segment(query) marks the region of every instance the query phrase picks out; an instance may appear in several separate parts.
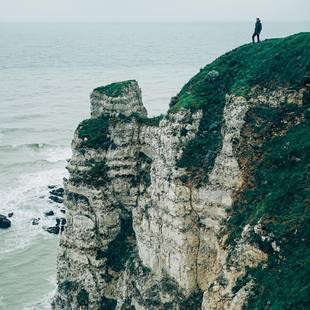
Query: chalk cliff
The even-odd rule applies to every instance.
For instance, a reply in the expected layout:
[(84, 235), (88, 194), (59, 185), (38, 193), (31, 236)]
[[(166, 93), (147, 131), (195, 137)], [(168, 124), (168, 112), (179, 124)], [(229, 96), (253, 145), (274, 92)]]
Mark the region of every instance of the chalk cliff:
[[(309, 191), (309, 156), (310, 60), (310, 33), (303, 33), (283, 39), (266, 40), (260, 44), (245, 45), (222, 56), (200, 71), (171, 101), (168, 114), (148, 119), (141, 97), (141, 91), (136, 81), (127, 81), (96, 88), (91, 95), (91, 118), (82, 122), (77, 129), (72, 143), (73, 155), (68, 163), (69, 179), (64, 179), (67, 226), (60, 240), (58, 263), (58, 290), (53, 302), (53, 309), (242, 309), (283, 309), (287, 308), (302, 309), (307, 303), (306, 261), (309, 256)], [(292, 280), (296, 290), (287, 288)]]

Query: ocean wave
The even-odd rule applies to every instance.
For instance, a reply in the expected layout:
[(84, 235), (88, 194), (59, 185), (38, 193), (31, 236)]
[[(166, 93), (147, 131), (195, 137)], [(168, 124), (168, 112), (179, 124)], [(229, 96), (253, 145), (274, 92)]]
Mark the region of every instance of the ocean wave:
[[(32, 143), (28, 144), (8, 145), (0, 145), (0, 152), (21, 152), (28, 151), (32, 152), (35, 157), (31, 162), (36, 161), (43, 160), (54, 163), (60, 161), (66, 160), (67, 158), (71, 157), (71, 149), (69, 146), (48, 144), (46, 143)], [(15, 164), (18, 165), (18, 163)]]
[[(52, 130), (50, 128), (44, 129), (33, 128), (25, 127), (9, 127), (7, 128), (0, 128), (0, 133), (4, 134), (11, 133), (27, 132), (32, 133), (48, 132)], [(57, 128), (55, 128), (56, 132), (57, 130)], [(54, 132), (54, 128), (53, 131)]]
[(29, 144), (12, 144), (2, 145), (0, 146), (0, 150), (15, 150), (27, 148), (35, 150), (39, 150), (48, 147), (53, 147), (53, 145), (44, 143), (31, 143)]
[[(0, 191), (0, 195), (2, 200), (0, 214), (14, 213), (12, 220), (12, 226), (9, 230), (1, 231), (1, 236), (0, 245), (2, 249), (0, 256), (4, 255), (9, 252), (13, 252), (26, 247), (30, 246), (37, 236), (42, 235), (46, 238), (53, 238), (53, 235), (49, 235), (43, 230), (43, 226), (53, 226), (55, 223), (55, 217), (64, 215), (60, 211), (58, 204), (52, 203), (48, 200), (49, 192), (48, 185), (54, 184), (61, 185), (63, 177), (67, 175), (64, 167), (51, 169), (47, 171), (42, 171), (34, 173), (26, 173), (19, 176), (17, 182), (9, 188)], [(56, 215), (52, 217), (44, 217), (44, 211), (53, 210)], [(32, 218), (40, 218), (41, 218), (39, 225), (35, 226), (31, 225)]]
[(38, 114), (30, 114), (16, 115), (10, 118), (14, 121), (15, 120), (21, 120), (34, 119), (46, 117), (46, 114), (42, 114), (36, 113)]
[(51, 291), (48, 295), (43, 298), (38, 302), (34, 302), (36, 303), (26, 305), (22, 310), (50, 310), (52, 309), (51, 305), (52, 301), (53, 298), (56, 293), (56, 287), (55, 289)]

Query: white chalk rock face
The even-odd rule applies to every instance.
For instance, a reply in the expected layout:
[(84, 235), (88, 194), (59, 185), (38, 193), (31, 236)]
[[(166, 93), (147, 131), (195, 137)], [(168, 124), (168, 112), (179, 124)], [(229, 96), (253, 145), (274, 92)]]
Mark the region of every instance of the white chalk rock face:
[(243, 309), (254, 283), (250, 280), (236, 293), (232, 293), (237, 279), (245, 273), (246, 267), (252, 267), (267, 260), (267, 255), (247, 242), (247, 230), (243, 233), (234, 250), (234, 255), (229, 257), (229, 251), (225, 243), (225, 224), (228, 217), (227, 210), (232, 206), (234, 194), (243, 183), (243, 178), (233, 146), (234, 141), (238, 140), (249, 108), (261, 104), (276, 106), (289, 97), (291, 101), (298, 101), (298, 94), (286, 93), (284, 89), (272, 94), (263, 90), (254, 94), (250, 100), (232, 94), (226, 96), (221, 127), (222, 144), (216, 155), (213, 166), (206, 181), (199, 186), (187, 178), (187, 171), (177, 165), (187, 143), (196, 137), (203, 115), (203, 110), (193, 111), (182, 109), (174, 113), (170, 112), (162, 118), (148, 119), (141, 97), (141, 91), (136, 81), (126, 81), (95, 89), (91, 96), (91, 119), (82, 122), (76, 131), (72, 145), (74, 153), (67, 166), (71, 176), (64, 183), (68, 222), (60, 241), (58, 261), (58, 289), (52, 305), (54, 309), (233, 309)]
[(145, 108), (142, 103), (141, 91), (139, 87), (137, 82), (133, 80), (123, 81), (125, 82), (111, 84), (107, 87), (100, 87), (95, 89), (91, 95), (91, 116), (95, 118), (99, 116), (103, 113), (121, 113), (128, 116), (132, 113), (137, 113), (141, 115), (146, 116), (147, 113)]

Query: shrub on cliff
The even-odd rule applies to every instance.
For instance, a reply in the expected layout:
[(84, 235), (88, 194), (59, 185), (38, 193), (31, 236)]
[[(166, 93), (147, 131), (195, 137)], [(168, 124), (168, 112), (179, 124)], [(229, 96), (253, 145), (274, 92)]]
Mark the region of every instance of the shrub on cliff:
[(88, 306), (89, 302), (89, 294), (85, 289), (81, 289), (77, 295), (77, 299), (78, 305), (83, 306)]
[(101, 93), (99, 94), (104, 94), (109, 97), (121, 97), (124, 92), (124, 91), (131, 83), (136, 82), (133, 80), (129, 80), (121, 82), (120, 82), (108, 84), (108, 85), (96, 88), (94, 91)]
[(78, 136), (82, 141), (79, 148), (86, 148), (103, 149), (105, 150), (109, 148), (111, 144), (111, 140), (108, 135), (108, 130), (110, 119), (109, 115), (103, 114), (97, 118), (93, 118), (85, 120), (78, 126), (77, 130)]

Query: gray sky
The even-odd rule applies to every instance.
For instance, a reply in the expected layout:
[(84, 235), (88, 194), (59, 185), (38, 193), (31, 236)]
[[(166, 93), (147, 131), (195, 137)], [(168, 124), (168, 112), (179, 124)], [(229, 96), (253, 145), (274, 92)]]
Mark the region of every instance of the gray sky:
[(310, 0), (0, 0), (0, 22), (202, 22), (225, 21), (252, 21), (256, 16), (266, 21), (301, 21), (310, 20)]

